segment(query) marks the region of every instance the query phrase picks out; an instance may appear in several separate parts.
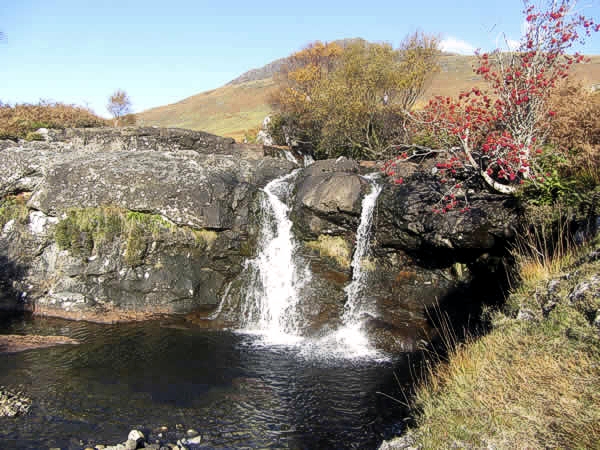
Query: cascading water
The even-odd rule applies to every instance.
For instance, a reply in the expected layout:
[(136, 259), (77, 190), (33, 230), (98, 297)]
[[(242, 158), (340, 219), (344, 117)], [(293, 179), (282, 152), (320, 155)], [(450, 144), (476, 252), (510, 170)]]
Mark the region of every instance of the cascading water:
[(340, 352), (349, 357), (376, 356), (377, 352), (371, 348), (368, 338), (361, 328), (361, 316), (369, 311), (361, 301), (367, 279), (367, 272), (364, 267), (364, 263), (369, 254), (373, 214), (378, 197), (383, 187), (375, 181), (375, 176), (369, 175), (365, 177), (371, 184), (371, 192), (364, 197), (362, 203), (361, 217), (356, 237), (356, 245), (351, 264), (352, 270), (352, 281), (345, 289), (347, 298), (342, 319), (343, 326), (332, 335)]
[(302, 343), (301, 355), (310, 358), (386, 358), (370, 346), (368, 338), (361, 328), (361, 315), (370, 312), (362, 300), (368, 273), (363, 265), (369, 254), (373, 214), (382, 186), (375, 181), (375, 176), (363, 177), (371, 184), (371, 191), (363, 198), (361, 216), (356, 238), (356, 245), (351, 265), (353, 274), (351, 283), (346, 287), (346, 301), (341, 328), (318, 339), (304, 339), (300, 334), (302, 319), (299, 309), (302, 289), (312, 278), (307, 264), (302, 270), (297, 259), (297, 245), (292, 232), (292, 223), (289, 217), (289, 208), (286, 203), (292, 190), (293, 180), (301, 168), (289, 174), (271, 181), (263, 190), (260, 209), (262, 215), (259, 242), (259, 253), (254, 259), (246, 261), (245, 274), (246, 280), (245, 295), (241, 307), (241, 328), (246, 332), (260, 334), (266, 344), (285, 345)]
[(290, 343), (298, 340), (299, 327), (301, 318), (297, 310), (300, 289), (310, 276), (310, 272), (300, 270), (296, 263), (295, 256), (297, 246), (292, 233), (292, 223), (288, 216), (290, 208), (280, 198), (289, 196), (291, 189), (291, 180), (298, 174), (298, 170), (272, 181), (262, 190), (261, 209), (263, 215), (259, 241), (260, 252), (257, 257), (247, 262), (247, 270), (251, 278), (242, 307), (242, 328), (248, 331), (260, 333), (271, 343)]
[(367, 273), (363, 265), (364, 261), (369, 255), (371, 232), (373, 220), (373, 212), (375, 208), (378, 197), (382, 190), (382, 186), (374, 182), (372, 177), (367, 176), (366, 178), (370, 180), (372, 184), (371, 192), (363, 198), (361, 216), (356, 238), (356, 246), (351, 263), (352, 273), (352, 281), (345, 289), (347, 300), (343, 317), (344, 324), (351, 324), (358, 321), (360, 315), (364, 312), (360, 302), (365, 285)]

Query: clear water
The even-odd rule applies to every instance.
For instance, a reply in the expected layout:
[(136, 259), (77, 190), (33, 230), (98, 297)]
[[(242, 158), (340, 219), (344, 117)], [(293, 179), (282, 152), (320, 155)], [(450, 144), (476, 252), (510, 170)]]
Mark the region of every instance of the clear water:
[(265, 346), (260, 338), (226, 331), (206, 331), (170, 320), (128, 324), (105, 325), (36, 318), (7, 320), (0, 324), (0, 332), (8, 334), (58, 334), (70, 336), (80, 341), (81, 345), (56, 347), (0, 356), (0, 384), (12, 387), (22, 385), (34, 402), (29, 417), (0, 418), (0, 448), (41, 449), (50, 447), (81, 448), (79, 441), (89, 444), (113, 444), (124, 441), (129, 430), (134, 427), (150, 429), (165, 425), (172, 429), (178, 424), (198, 430), (203, 438), (201, 448), (372, 449), (384, 439), (400, 431), (397, 425), (406, 414), (402, 406), (377, 392), (403, 399), (394, 372), (407, 383), (409, 371), (406, 359), (387, 360), (329, 358), (303, 353), (301, 346)]

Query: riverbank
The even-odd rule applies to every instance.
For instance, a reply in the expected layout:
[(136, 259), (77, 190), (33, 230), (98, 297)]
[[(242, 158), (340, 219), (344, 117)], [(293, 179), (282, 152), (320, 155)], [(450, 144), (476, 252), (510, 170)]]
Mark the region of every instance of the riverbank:
[(417, 391), (413, 406), (416, 412), (416, 426), (404, 437), (386, 443), (380, 448), (391, 449), (491, 448), (498, 449), (597, 448), (600, 441), (600, 301), (600, 247), (598, 239), (582, 250), (564, 252), (557, 257), (517, 257), (522, 283), (511, 293), (504, 311), (492, 314), (492, 331), (483, 337), (463, 343), (452, 342), (448, 358), (431, 368)]

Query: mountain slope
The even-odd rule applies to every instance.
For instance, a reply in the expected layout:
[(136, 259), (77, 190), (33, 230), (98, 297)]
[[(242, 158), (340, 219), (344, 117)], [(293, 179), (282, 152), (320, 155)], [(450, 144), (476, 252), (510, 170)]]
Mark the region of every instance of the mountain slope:
[[(173, 104), (153, 108), (137, 114), (139, 124), (146, 126), (179, 127), (205, 131), (223, 136), (232, 137), (239, 141), (243, 138), (244, 131), (259, 126), (264, 118), (270, 113), (271, 109), (268, 103), (268, 95), (276, 88), (272, 76), (286, 59), (279, 59), (261, 68), (249, 71), (222, 87), (195, 95)], [(472, 64), (476, 61), (474, 56), (442, 55), (440, 62), (441, 70), (434, 77), (421, 102), (425, 102), (434, 95), (456, 95), (461, 91), (469, 88), (476, 84), (482, 85), (481, 79), (472, 72)], [(600, 55), (591, 57), (591, 63), (576, 66), (573, 73), (575, 79), (582, 81), (587, 87), (600, 83)]]

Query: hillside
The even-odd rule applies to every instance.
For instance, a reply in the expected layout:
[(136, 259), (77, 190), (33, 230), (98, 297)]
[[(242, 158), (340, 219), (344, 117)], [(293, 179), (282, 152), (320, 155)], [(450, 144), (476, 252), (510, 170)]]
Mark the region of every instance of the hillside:
[[(243, 138), (244, 131), (260, 125), (265, 116), (269, 114), (270, 108), (267, 101), (268, 95), (275, 87), (272, 76), (285, 60), (279, 59), (261, 68), (249, 71), (220, 88), (195, 95), (176, 103), (146, 110), (138, 114), (138, 124), (146, 126), (178, 127), (205, 131), (219, 135), (232, 137), (239, 141)], [(469, 88), (475, 83), (481, 82), (480, 78), (473, 73), (472, 68), (475, 57), (445, 54), (441, 58), (441, 71), (435, 75), (422, 101), (436, 95), (455, 95), (462, 90)], [(573, 76), (588, 86), (600, 83), (600, 55), (590, 57), (592, 62), (575, 67)]]

